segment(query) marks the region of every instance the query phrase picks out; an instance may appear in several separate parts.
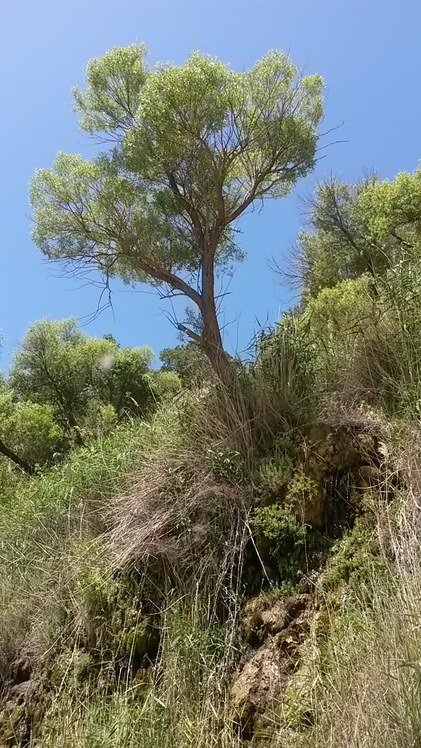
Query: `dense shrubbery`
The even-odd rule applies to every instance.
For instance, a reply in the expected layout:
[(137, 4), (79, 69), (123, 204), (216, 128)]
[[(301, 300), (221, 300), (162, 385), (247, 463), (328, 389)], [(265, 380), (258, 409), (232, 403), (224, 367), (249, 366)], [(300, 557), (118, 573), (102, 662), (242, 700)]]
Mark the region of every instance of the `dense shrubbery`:
[(157, 404), (170, 400), (180, 389), (180, 380), (175, 372), (151, 369), (155, 354), (148, 348), (121, 348), (110, 335), (100, 339), (90, 337), (78, 330), (75, 319), (56, 321), (45, 319), (32, 325), (15, 353), (9, 375), (3, 379), (0, 394), (0, 412), (2, 416), (0, 438), (29, 465), (48, 463), (54, 456), (63, 457), (73, 444), (84, 444), (94, 437), (107, 435), (120, 423), (129, 417), (146, 417), (156, 410)]

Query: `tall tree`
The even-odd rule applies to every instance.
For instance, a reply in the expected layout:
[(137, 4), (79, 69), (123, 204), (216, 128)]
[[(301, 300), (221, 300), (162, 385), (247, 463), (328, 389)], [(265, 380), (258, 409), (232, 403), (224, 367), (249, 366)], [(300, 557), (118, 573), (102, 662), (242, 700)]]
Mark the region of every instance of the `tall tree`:
[(116, 274), (129, 283), (149, 282), (165, 294), (183, 295), (196, 304), (203, 320), (203, 334), (183, 328), (206, 352), (216, 373), (224, 380), (229, 377), (229, 360), (223, 348), (215, 298), (215, 274), (242, 257), (234, 240), (233, 227), (241, 215), (257, 201), (285, 196), (299, 177), (306, 175), (314, 167), (318, 125), (322, 116), (322, 80), (319, 75), (302, 76), (285, 53), (272, 50), (249, 70), (236, 73), (215, 58), (193, 53), (182, 67), (167, 63), (151, 70), (144, 64), (144, 45), (117, 48), (89, 62), (86, 73), (87, 88), (74, 91), (76, 109), (81, 115), (81, 127), (111, 147), (90, 162), (77, 155), (59, 154), (51, 170), (38, 170), (30, 187), (36, 227), (32, 235), (37, 245), (50, 259), (61, 261), (71, 272), (102, 271), (107, 279)]

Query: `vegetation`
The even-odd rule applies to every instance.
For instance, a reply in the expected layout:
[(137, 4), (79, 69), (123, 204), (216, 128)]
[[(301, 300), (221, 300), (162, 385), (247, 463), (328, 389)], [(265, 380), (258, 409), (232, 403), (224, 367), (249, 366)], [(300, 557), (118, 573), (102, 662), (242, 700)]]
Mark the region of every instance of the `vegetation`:
[(39, 172), (33, 186), (38, 242), (52, 258), (98, 265), (129, 280), (167, 283), (192, 299), (190, 281), (199, 272), (198, 319), (189, 313), (190, 342), (161, 352), (161, 368), (153, 368), (154, 354), (147, 348), (121, 348), (113, 338), (94, 339), (79, 331), (75, 320), (40, 320), (29, 328), (0, 387), (0, 746), (100, 747), (299, 748), (418, 746), (421, 740), (419, 599), (420, 595), (421, 417), (420, 169), (383, 183), (373, 176), (351, 185), (332, 179), (318, 187), (310, 214), (310, 227), (299, 235), (296, 261), (302, 301), (260, 336), (249, 362), (230, 361), (208, 327), (206, 266), (210, 257), (221, 268), (235, 257), (230, 228), (249, 200), (282, 194), (313, 163), (319, 107), (320, 79), (300, 78), (286, 57), (272, 52), (247, 73), (236, 75), (215, 60), (194, 54), (183, 67), (165, 66), (152, 73), (143, 65), (143, 48), (117, 49), (88, 66), (88, 89), (74, 93), (85, 129), (112, 138), (116, 149), (90, 163), (63, 154), (51, 172)]
[(37, 246), (51, 259), (61, 261), (67, 269), (77, 273), (98, 269), (108, 278), (117, 275), (128, 283), (149, 282), (164, 294), (181, 294), (195, 304), (204, 326), (201, 336), (184, 325), (180, 328), (203, 347), (216, 373), (226, 382), (229, 375), (229, 360), (225, 352), (217, 317), (217, 300), (215, 296), (215, 272), (222, 272), (241, 257), (232, 227), (242, 214), (257, 201), (285, 196), (297, 180), (314, 168), (318, 125), (322, 116), (322, 79), (317, 75), (302, 77), (287, 55), (273, 50), (247, 71), (237, 74), (215, 58), (192, 53), (184, 66), (160, 65), (153, 71), (145, 67), (143, 45), (116, 48), (102, 57), (90, 61), (86, 70), (87, 89), (74, 91), (76, 110), (81, 114), (81, 127), (94, 137), (99, 135), (113, 147), (91, 161), (61, 152), (51, 171), (39, 170), (32, 181), (31, 194), (36, 226), (32, 235)]

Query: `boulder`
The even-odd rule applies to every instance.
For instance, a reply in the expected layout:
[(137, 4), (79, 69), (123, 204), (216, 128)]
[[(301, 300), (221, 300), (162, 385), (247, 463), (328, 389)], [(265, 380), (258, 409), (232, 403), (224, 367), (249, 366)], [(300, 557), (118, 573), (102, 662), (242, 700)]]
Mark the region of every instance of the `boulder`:
[(247, 640), (253, 643), (262, 642), (258, 648), (253, 649), (247, 660), (231, 684), (230, 697), (239, 727), (244, 737), (251, 737), (259, 723), (260, 729), (265, 720), (271, 720), (278, 709), (284, 690), (290, 682), (298, 664), (300, 647), (308, 632), (313, 608), (313, 601), (311, 595), (304, 594), (293, 596), (286, 596), (273, 601), (269, 596), (255, 598), (247, 603), (244, 610), (244, 622)]

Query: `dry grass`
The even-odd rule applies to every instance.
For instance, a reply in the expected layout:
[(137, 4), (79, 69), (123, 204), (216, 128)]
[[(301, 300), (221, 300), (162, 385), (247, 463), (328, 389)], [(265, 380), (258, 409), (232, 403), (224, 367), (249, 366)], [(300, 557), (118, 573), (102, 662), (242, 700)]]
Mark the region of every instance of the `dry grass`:
[(213, 472), (204, 465), (186, 466), (177, 461), (156, 458), (153, 465), (149, 464), (127, 494), (120, 497), (114, 503), (114, 526), (110, 536), (110, 540), (116, 567), (144, 566), (150, 571), (154, 569), (171, 571), (178, 576), (185, 575), (187, 580), (193, 572), (197, 583), (217, 564), (221, 550), (221, 544), (234, 552), (236, 545), (235, 538), (239, 533), (239, 525), (244, 524), (250, 508), (251, 494), (250, 489), (215, 479)]
[(232, 637), (235, 621), (231, 620), (223, 627), (207, 620), (207, 611), (203, 609), (198, 598), (189, 610), (183, 600), (168, 597), (163, 621), (161, 646), (156, 664), (147, 671), (139, 671), (132, 682), (121, 680), (113, 689), (111, 694), (87, 684), (80, 683), (72, 688), (72, 677), (78, 662), (69, 660), (65, 678), (55, 692), (48, 709), (35, 734), (34, 746), (48, 745), (52, 748), (145, 748), (238, 748), (243, 745), (236, 732), (227, 697), (227, 677), (236, 651)]
[(278, 737), (273, 741), (276, 748), (359, 748), (415, 748), (421, 745), (421, 555), (420, 520), (420, 443), (419, 434), (415, 433), (392, 457), (392, 445), (388, 457), (395, 470), (386, 479), (396, 482), (396, 473), (402, 478), (401, 493), (405, 489), (404, 499), (391, 505), (377, 500), (377, 530), (380, 547), (384, 555), (381, 574), (377, 564), (368, 560), (365, 577), (352, 591), (343, 586), (340, 606), (329, 603), (308, 647), (301, 674), (290, 695), (292, 703), (284, 705)]

